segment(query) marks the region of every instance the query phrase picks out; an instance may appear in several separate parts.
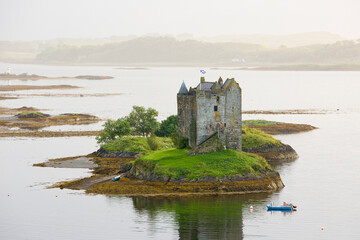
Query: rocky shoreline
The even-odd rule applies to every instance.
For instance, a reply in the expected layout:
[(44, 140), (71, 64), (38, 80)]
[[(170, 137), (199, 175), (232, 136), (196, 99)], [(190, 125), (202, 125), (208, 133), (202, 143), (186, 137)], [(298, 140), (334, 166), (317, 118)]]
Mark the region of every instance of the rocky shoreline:
[[(200, 194), (208, 195), (219, 194), (236, 194), (256, 192), (276, 191), (284, 187), (278, 172), (271, 170), (260, 170), (258, 174), (249, 173), (245, 175), (226, 176), (219, 178), (209, 176), (194, 180), (190, 180), (183, 178), (176, 179), (166, 176), (159, 176), (139, 165), (128, 164), (139, 157), (138, 153), (128, 153), (122, 152), (110, 153), (100, 148), (99, 150), (86, 156), (82, 156), (59, 159), (53, 159), (44, 163), (34, 164), (34, 166), (45, 167), (68, 168), (77, 168), (82, 166), (93, 170), (93, 176), (72, 181), (58, 183), (52, 186), (55, 188), (66, 188), (76, 190), (84, 190), (88, 193), (105, 194), (120, 194), (126, 196), (154, 196)], [(120, 175), (121, 179), (115, 182), (111, 182), (111, 178)], [(116, 166), (116, 168), (109, 169), (109, 166)], [(117, 161), (116, 165), (113, 161)]]
[(145, 154), (142, 153), (130, 152), (118, 152), (120, 151), (113, 152), (107, 151), (101, 147), (97, 150), (98, 151), (91, 153), (95, 156), (101, 158), (131, 158), (135, 159)]
[(141, 180), (134, 180), (124, 177), (119, 181), (110, 183), (106, 182), (89, 189), (85, 192), (89, 193), (102, 194), (106, 191), (106, 194), (119, 194), (123, 196), (173, 196), (196, 195), (210, 195), (233, 194), (240, 194), (260, 192), (273, 192), (281, 189), (285, 186), (279, 177), (263, 179), (243, 181), (219, 182), (221, 181), (213, 182), (176, 183), (172, 182), (152, 182)]
[[(50, 187), (53, 188), (66, 188), (76, 190), (84, 190), (88, 193), (103, 194), (119, 194), (123, 196), (161, 196), (204, 195), (233, 194), (239, 194), (259, 192), (272, 192), (282, 189), (284, 185), (278, 173), (271, 170), (265, 171), (259, 176), (248, 174), (244, 176), (239, 176), (218, 178), (208, 177), (202, 179), (189, 181), (184, 179), (165, 179), (161, 176), (157, 176), (147, 172), (146, 175), (141, 176), (143, 173), (141, 169), (134, 168), (130, 169), (126, 167), (133, 159), (123, 159), (122, 168), (107, 174), (101, 173), (101, 169), (105, 166), (92, 154), (91, 155), (59, 159), (52, 159), (45, 163), (34, 164), (34, 166), (45, 167), (66, 168), (71, 167), (75, 168), (84, 167), (93, 169), (94, 175), (90, 177), (66, 182), (60, 182)], [(115, 182), (111, 181), (112, 177), (120, 175), (121, 179)], [(115, 159), (106, 159), (106, 161), (111, 161)]]
[(255, 149), (251, 149), (247, 152), (256, 154), (264, 158), (270, 163), (288, 162), (296, 160), (299, 156), (296, 152), (290, 145), (283, 144), (280, 146), (275, 146), (271, 145), (264, 147)]

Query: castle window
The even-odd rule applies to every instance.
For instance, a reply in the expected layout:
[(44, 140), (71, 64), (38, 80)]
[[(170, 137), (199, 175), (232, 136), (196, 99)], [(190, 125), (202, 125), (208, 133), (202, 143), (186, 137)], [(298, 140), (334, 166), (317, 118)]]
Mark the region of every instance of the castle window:
[(218, 111), (218, 106), (214, 106), (214, 110), (215, 112)]
[(220, 101), (220, 97), (218, 95), (216, 99), (217, 103), (221, 102)]

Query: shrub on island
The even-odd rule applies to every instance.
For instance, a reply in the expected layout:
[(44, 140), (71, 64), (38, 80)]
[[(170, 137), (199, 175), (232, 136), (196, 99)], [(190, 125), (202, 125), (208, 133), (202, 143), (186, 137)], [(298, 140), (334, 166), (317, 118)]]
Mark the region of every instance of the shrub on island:
[[(152, 151), (151, 147), (147, 138), (141, 137), (129, 136), (125, 136), (106, 143), (101, 145), (101, 149), (102, 147), (105, 151), (112, 152), (122, 152), (143, 153), (147, 153)], [(152, 141), (156, 141), (158, 151), (159, 150), (160, 150), (168, 148), (173, 148), (175, 147), (171, 139), (169, 138), (162, 138), (154, 136)]]

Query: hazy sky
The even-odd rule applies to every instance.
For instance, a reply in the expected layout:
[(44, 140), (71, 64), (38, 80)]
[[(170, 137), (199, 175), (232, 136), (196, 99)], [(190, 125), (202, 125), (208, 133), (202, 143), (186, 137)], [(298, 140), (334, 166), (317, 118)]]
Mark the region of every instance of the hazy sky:
[(88, 38), (107, 37), (115, 35), (140, 35), (150, 33), (171, 34), (190, 33), (196, 36), (209, 36), (225, 34), (286, 34), (315, 31), (326, 31), (338, 34), (348, 38), (360, 38), (360, 0), (0, 0), (0, 40), (30, 40), (47, 39), (63, 37)]

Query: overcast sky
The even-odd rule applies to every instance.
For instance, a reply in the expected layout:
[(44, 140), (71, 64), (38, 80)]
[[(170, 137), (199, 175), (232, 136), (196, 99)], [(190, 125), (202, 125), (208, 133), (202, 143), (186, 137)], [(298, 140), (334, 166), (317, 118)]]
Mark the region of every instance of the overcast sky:
[(107, 37), (117, 35), (139, 35), (151, 33), (172, 34), (190, 33), (196, 36), (210, 36), (226, 34), (287, 34), (316, 31), (326, 31), (338, 34), (347, 38), (360, 38), (360, 0), (0, 0), (0, 40), (31, 40), (48, 39), (64, 37), (73, 38), (90, 38)]

